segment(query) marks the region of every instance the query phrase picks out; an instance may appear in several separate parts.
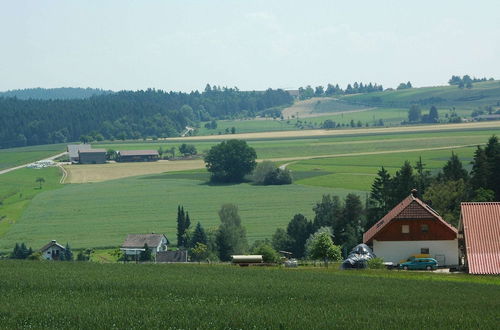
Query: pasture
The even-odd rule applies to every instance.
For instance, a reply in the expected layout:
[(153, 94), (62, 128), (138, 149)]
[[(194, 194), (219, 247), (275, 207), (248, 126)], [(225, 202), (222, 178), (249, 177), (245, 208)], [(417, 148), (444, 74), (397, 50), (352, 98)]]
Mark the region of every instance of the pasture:
[(113, 264), (15, 261), (0, 261), (0, 328), (160, 328), (185, 329), (189, 328), (218, 329), (282, 329), (415, 328), (497, 329), (500, 306), (500, 282), (498, 277), (474, 276), (417, 272), (383, 271), (338, 271), (335, 267), (287, 269), (276, 267), (252, 267), (246, 268), (224, 265), (137, 264)]
[(26, 164), (52, 156), (58, 154), (66, 150), (66, 145), (60, 144), (55, 144), (53, 145), (45, 145), (25, 147), (14, 148), (6, 149), (0, 149), (0, 170), (1, 170), (21, 165)]

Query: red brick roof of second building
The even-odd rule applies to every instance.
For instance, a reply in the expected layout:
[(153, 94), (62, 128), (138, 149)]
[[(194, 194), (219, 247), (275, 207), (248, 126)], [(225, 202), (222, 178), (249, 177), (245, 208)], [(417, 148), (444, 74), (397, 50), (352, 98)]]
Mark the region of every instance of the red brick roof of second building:
[(457, 229), (442, 219), (438, 213), (425, 203), (411, 194), (403, 200), (367, 231), (363, 234), (363, 242), (367, 243), (371, 241), (377, 233), (381, 231), (386, 226), (394, 219), (436, 219), (439, 221), (455, 233), (457, 233)]
[(122, 151), (119, 151), (120, 156), (159, 156), (158, 151), (154, 150), (126, 150)]
[(463, 228), (469, 272), (472, 274), (500, 274), (500, 202), (466, 202), (461, 204), (461, 213), (460, 228)]

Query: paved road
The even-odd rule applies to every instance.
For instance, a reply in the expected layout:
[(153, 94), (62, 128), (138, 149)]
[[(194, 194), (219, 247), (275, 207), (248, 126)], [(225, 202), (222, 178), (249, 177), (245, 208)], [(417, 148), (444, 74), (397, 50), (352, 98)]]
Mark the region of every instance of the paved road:
[[(0, 175), (3, 174), (19, 169), (23, 168), (35, 162), (31, 162), (26, 164), (2, 170), (0, 170)], [(68, 153), (66, 152), (64, 152), (50, 157), (49, 158), (41, 159), (44, 160), (53, 160), (66, 154)]]

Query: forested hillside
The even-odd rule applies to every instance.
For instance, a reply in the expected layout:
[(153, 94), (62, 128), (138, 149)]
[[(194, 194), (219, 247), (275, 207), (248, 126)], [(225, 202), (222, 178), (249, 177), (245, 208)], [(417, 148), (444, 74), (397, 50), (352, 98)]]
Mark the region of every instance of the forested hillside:
[(23, 89), (11, 90), (3, 92), (0, 92), (0, 97), (14, 97), (25, 100), (30, 99), (38, 99), (42, 100), (57, 99), (81, 99), (88, 98), (94, 96), (109, 94), (113, 93), (113, 91), (99, 89), (89, 88), (81, 88), (63, 87), (61, 88), (52, 88), (48, 89), (44, 88), (35, 88)]
[(203, 92), (180, 93), (149, 89), (145, 91), (126, 91), (84, 99), (62, 100), (22, 100), (15, 98), (0, 98), (0, 148), (6, 148), (30, 145), (60, 143), (79, 140), (83, 136), (91, 136), (95, 139), (133, 139), (177, 136), (188, 125), (193, 125), (203, 120), (231, 118), (242, 116), (253, 116), (263, 111), (292, 103), (292, 98), (286, 91), (269, 89), (264, 92), (244, 92), (237, 89), (213, 87), (207, 86)]

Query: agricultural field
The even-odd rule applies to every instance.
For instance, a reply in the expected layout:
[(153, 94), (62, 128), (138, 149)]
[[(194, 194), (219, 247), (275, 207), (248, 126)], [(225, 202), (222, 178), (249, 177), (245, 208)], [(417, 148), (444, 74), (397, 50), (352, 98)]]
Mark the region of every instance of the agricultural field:
[(53, 156), (62, 152), (66, 150), (66, 145), (60, 144), (56, 144), (52, 145), (45, 145), (25, 147), (5, 149), (0, 149), (0, 171), (9, 168), (30, 163), (39, 160)]
[[(277, 267), (240, 267), (225, 265), (131, 264), (113, 264), (15, 261), (0, 261), (0, 328), (160, 328), (185, 329), (189, 328), (242, 329), (309, 328), (313, 329), (348, 328), (421, 328), (497, 329), (500, 308), (500, 281), (498, 277), (457, 275), (420, 272), (380, 271), (338, 271), (337, 267), (288, 269)], [(58, 280), (50, 280), (55, 274)]]
[(313, 214), (312, 207), (325, 193), (334, 193), (344, 197), (348, 192), (361, 193), (353, 190), (337, 189), (299, 185), (277, 186), (255, 186), (247, 183), (231, 185), (207, 185), (207, 173), (187, 172), (178, 174), (172, 173), (131, 178), (95, 183), (65, 185), (62, 189), (52, 190), (36, 196), (25, 210), (20, 218), (0, 240), (0, 251), (11, 250), (16, 242), (23, 242), (37, 249), (54, 238), (64, 243), (68, 242), (75, 248), (93, 247), (98, 248), (119, 246), (128, 233), (144, 233), (151, 232), (164, 233), (175, 243), (177, 206), (181, 204), (189, 213), (193, 224), (199, 221), (207, 228), (218, 226), (220, 221), (217, 213), (222, 204), (231, 203), (238, 205), (243, 224), (246, 228), (249, 241), (271, 237), (276, 228), (285, 226), (296, 213), (303, 213), (310, 218)]
[[(63, 187), (59, 183), (61, 172), (60, 168), (50, 167), (52, 168), (34, 169), (25, 168), (0, 175), (0, 238), (17, 222), (23, 212), (30, 203), (33, 198), (39, 194)], [(40, 184), (36, 182), (37, 178), (43, 178), (42, 189), (40, 189)]]

